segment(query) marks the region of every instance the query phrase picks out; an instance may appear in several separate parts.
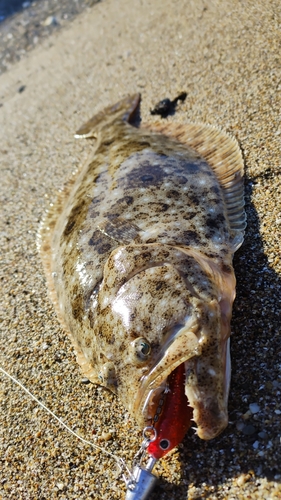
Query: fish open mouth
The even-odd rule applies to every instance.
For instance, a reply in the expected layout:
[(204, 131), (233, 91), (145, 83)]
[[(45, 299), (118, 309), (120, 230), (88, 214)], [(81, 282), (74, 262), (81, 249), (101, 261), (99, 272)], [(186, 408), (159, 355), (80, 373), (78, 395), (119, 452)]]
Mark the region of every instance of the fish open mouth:
[[(159, 410), (159, 405), (163, 392), (170, 391), (170, 383), (173, 377), (177, 377), (180, 370), (182, 374), (181, 383), (177, 385), (169, 408), (164, 405), (163, 412), (173, 414), (173, 405), (180, 401), (181, 406), (177, 410), (183, 425), (182, 439), (190, 426), (192, 417), (197, 426), (197, 434), (202, 439), (208, 440), (214, 438), (226, 427), (228, 420), (227, 407), (230, 373), (229, 339), (222, 342), (221, 349), (216, 355), (222, 357), (217, 369), (208, 364), (208, 359), (202, 360), (204, 356), (204, 336), (200, 335), (197, 322), (194, 317), (185, 318), (185, 324), (180, 326), (174, 332), (170, 334), (149, 373), (142, 378), (140, 387), (135, 400), (135, 413), (144, 425), (152, 425)], [(203, 380), (199, 378), (203, 368), (204, 374)], [(187, 415), (185, 424), (183, 415)], [(191, 406), (193, 410), (193, 417), (190, 411)], [(207, 351), (211, 348), (207, 345)], [(169, 415), (165, 416), (169, 419)]]
[(141, 385), (136, 397), (134, 410), (137, 414), (141, 414), (143, 419), (148, 423), (152, 420), (156, 412), (159, 400), (161, 395), (168, 387), (168, 379), (172, 372), (195, 356), (199, 356), (201, 352), (200, 344), (196, 333), (197, 327), (191, 319), (186, 318), (185, 324), (175, 329), (164, 344), (155, 363), (148, 374), (142, 378)]

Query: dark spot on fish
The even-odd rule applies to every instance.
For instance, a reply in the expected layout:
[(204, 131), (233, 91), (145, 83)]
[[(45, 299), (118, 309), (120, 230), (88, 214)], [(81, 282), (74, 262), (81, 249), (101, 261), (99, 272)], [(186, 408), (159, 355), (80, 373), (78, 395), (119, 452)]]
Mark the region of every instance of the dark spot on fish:
[(94, 205), (99, 204), (100, 204), (102, 203), (103, 199), (102, 197), (96, 197), (94, 198), (93, 199), (91, 203)]
[(210, 191), (218, 195), (220, 195), (220, 190), (218, 186), (213, 185), (209, 188), (209, 192)]
[(85, 267), (91, 267), (95, 265), (96, 263), (95, 262), (90, 260), (90, 261), (85, 262)]
[(120, 213), (118, 212), (114, 212), (110, 213), (110, 211), (109, 211), (106, 216), (108, 218), (106, 219), (113, 220), (120, 217)]
[(143, 329), (144, 331), (148, 331), (151, 330), (151, 321), (149, 317), (143, 320)]
[(195, 163), (187, 163), (186, 168), (188, 169), (188, 173), (191, 174), (197, 173), (199, 170), (199, 166)]
[(157, 283), (156, 282), (155, 290), (157, 291), (163, 288), (164, 288), (165, 284), (165, 283), (161, 281)]
[(187, 182), (187, 178), (183, 176), (177, 176), (177, 180), (179, 184), (186, 184)]
[(99, 211), (91, 210), (90, 211), (90, 218), (94, 219), (98, 217), (99, 217), (100, 213)]
[[(214, 259), (218, 257), (218, 254), (211, 252), (206, 252), (206, 256), (207, 256), (212, 259)], [(221, 252), (221, 249), (220, 250)]]
[(127, 246), (126, 248), (126, 252), (130, 254), (131, 253), (135, 251), (134, 247), (130, 246)]
[(170, 255), (168, 251), (163, 251), (162, 253), (164, 259), (165, 257), (165, 259), (169, 257), (169, 255)]
[(186, 195), (191, 202), (195, 205), (199, 205), (200, 203), (199, 197), (198, 196), (194, 194), (189, 192), (190, 193), (186, 193)]
[(211, 229), (220, 229), (221, 225), (224, 221), (224, 218), (222, 214), (218, 214), (216, 217), (216, 218), (207, 217), (205, 222), (207, 227)]
[(150, 314), (152, 314), (155, 308), (155, 304), (152, 302), (150, 302), (148, 308), (149, 315)]
[(149, 203), (149, 204), (155, 213), (160, 213), (165, 212), (169, 209), (170, 205), (163, 203)]
[(100, 231), (96, 230), (93, 234), (88, 243), (89, 243), (90, 246), (94, 246), (98, 254), (103, 254), (109, 252), (113, 247), (114, 246), (113, 241), (111, 242), (108, 237), (100, 232)]
[(156, 351), (160, 346), (160, 343), (158, 342), (153, 342), (152, 340), (151, 344), (151, 348)]
[(128, 188), (138, 188), (152, 186), (158, 186), (162, 184), (164, 179), (167, 175), (162, 168), (158, 165), (151, 165), (147, 160), (142, 163), (140, 159), (140, 165), (131, 172), (124, 177), (122, 177), (117, 183), (122, 187), (124, 187), (124, 183)]
[(129, 206), (130, 205), (134, 202), (134, 198), (131, 196), (124, 196), (124, 197), (119, 200), (118, 200), (117, 204), (122, 204), (124, 203)]
[(68, 223), (66, 226), (63, 234), (65, 235), (63, 236), (68, 236), (71, 232), (75, 224), (75, 221), (73, 220), (69, 222)]
[(200, 243), (200, 239), (198, 238), (198, 234), (195, 232), (197, 231), (187, 230), (182, 232), (183, 236), (186, 241), (185, 243), (188, 244), (191, 242), (196, 243), (194, 244), (198, 244)]
[(147, 175), (143, 175), (141, 178), (142, 181), (145, 182), (151, 182), (153, 179), (153, 175), (149, 174), (145, 174)]
[(93, 310), (90, 308), (88, 313), (88, 317), (91, 329), (92, 328), (94, 328), (94, 322), (95, 318)]
[(108, 244), (104, 244), (98, 247), (97, 250), (99, 254), (103, 254), (108, 252), (111, 248), (111, 246), (108, 242)]
[(188, 213), (182, 216), (184, 217), (181, 217), (185, 220), (190, 220), (196, 216), (197, 214), (194, 212), (190, 212), (192, 213)]
[(80, 296), (76, 296), (72, 301), (71, 305), (72, 309), (72, 317), (80, 322), (82, 321), (83, 311), (83, 305)]
[(171, 190), (166, 193), (167, 198), (169, 198), (176, 199), (176, 200), (180, 197), (180, 193), (178, 191), (174, 190)]
[(98, 174), (95, 178), (94, 180), (96, 183), (100, 183), (102, 180), (102, 174)]
[(220, 254), (223, 255), (227, 255), (228, 254), (228, 250), (225, 248), (221, 248), (220, 250)]
[[(152, 257), (151, 256), (151, 252), (147, 252), (149, 251), (142, 253), (141, 256), (145, 261), (150, 261)], [(136, 255), (135, 258), (136, 262), (139, 258), (139, 255)]]
[(231, 273), (232, 271), (232, 267), (226, 264), (222, 263), (221, 268), (224, 273)]

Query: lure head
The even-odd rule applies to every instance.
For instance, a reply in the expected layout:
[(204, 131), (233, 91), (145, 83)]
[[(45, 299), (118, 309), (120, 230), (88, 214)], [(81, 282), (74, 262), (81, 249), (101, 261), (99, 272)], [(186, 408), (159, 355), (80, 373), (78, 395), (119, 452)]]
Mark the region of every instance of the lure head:
[(96, 314), (99, 339), (99, 358), (103, 363), (101, 367), (111, 367), (110, 373), (111, 385), (125, 406), (143, 428), (151, 422), (157, 410), (160, 396), (166, 385), (168, 376), (180, 365), (184, 363), (185, 371), (185, 393), (191, 406), (199, 437), (206, 439), (212, 439), (227, 426), (227, 403), (230, 373), (229, 350), (229, 343), (231, 308), (234, 297), (235, 279), (231, 266), (224, 266), (182, 249), (154, 244), (122, 246), (112, 252), (105, 267), (103, 281), (99, 290)]

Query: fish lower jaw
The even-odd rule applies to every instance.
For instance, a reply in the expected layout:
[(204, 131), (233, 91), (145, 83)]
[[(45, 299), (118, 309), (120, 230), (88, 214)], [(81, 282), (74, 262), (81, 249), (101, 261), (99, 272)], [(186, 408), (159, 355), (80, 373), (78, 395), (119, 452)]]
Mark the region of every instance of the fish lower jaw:
[(196, 425), (196, 433), (200, 439), (205, 440), (210, 440), (216, 437), (227, 427), (228, 423), (228, 415), (227, 411), (214, 412), (206, 407), (204, 409), (203, 405), (199, 405), (202, 406), (198, 408), (196, 404), (192, 405), (193, 411), (193, 419)]

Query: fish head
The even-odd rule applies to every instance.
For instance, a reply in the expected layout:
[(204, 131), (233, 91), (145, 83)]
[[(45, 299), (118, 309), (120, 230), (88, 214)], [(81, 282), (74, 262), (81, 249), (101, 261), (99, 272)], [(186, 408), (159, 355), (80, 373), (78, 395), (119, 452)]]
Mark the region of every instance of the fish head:
[(150, 424), (156, 413), (160, 398), (167, 385), (168, 376), (181, 364), (185, 364), (185, 391), (189, 404), (193, 409), (193, 417), (197, 425), (197, 433), (201, 439), (211, 439), (221, 432), (227, 424), (227, 404), (230, 374), (229, 340), (231, 311), (235, 293), (235, 279), (232, 267), (206, 258), (191, 250), (155, 244), (121, 246), (113, 251), (106, 263), (98, 300), (99, 336), (99, 349), (105, 366), (114, 367), (115, 379), (115, 391), (125, 406), (143, 428)]

